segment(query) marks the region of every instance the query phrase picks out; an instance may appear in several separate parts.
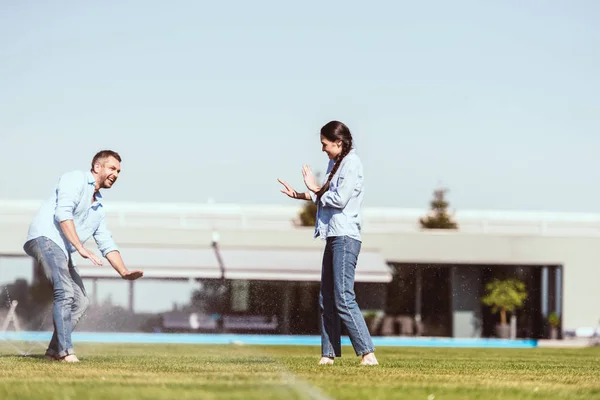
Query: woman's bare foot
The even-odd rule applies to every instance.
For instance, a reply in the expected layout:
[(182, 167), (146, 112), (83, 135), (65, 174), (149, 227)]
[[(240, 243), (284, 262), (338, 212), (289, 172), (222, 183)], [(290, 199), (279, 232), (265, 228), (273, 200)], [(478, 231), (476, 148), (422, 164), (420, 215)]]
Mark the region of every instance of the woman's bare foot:
[(374, 354), (375, 353), (369, 353), (364, 355), (363, 356), (360, 365), (378, 365), (378, 362)]
[(329, 357), (322, 357), (320, 361), (319, 360), (319, 365), (333, 365), (334, 363), (334, 359)]
[(79, 359), (73, 354), (71, 354), (59, 359), (59, 361), (66, 362), (79, 362)]

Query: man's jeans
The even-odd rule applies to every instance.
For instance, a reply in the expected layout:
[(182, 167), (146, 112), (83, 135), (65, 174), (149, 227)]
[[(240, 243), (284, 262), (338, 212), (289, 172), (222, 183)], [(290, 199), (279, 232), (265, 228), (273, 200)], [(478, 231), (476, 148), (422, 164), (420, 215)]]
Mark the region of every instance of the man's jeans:
[(54, 294), (53, 312), (54, 332), (48, 348), (45, 354), (53, 357), (61, 358), (74, 353), (71, 337), (72, 331), (87, 308), (89, 303), (82, 280), (71, 261), (53, 241), (45, 237), (41, 237), (28, 241), (24, 246), (26, 253), (42, 265), (44, 271), (53, 288)]
[(347, 236), (328, 237), (327, 239), (323, 258), (320, 297), (322, 349), (322, 357), (341, 357), (341, 321), (343, 321), (356, 354), (360, 356), (375, 351), (373, 343), (363, 316), (355, 299), (354, 287), (355, 269), (362, 242)]

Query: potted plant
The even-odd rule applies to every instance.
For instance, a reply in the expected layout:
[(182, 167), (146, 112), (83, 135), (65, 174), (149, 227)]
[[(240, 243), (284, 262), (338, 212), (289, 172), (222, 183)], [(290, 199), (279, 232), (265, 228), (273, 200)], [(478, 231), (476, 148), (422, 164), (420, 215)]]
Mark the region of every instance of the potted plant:
[(548, 318), (548, 322), (551, 328), (550, 333), (550, 338), (555, 341), (558, 337), (558, 328), (560, 323), (560, 319), (557, 313), (553, 312), (549, 314)]
[(510, 279), (500, 280), (496, 279), (485, 286), (487, 294), (482, 299), (483, 304), (492, 307), (492, 313), (500, 313), (500, 324), (496, 326), (496, 332), (498, 337), (503, 338), (510, 338), (510, 328), (507, 322), (506, 314), (522, 307), (527, 295), (525, 284), (521, 281), (516, 279)]

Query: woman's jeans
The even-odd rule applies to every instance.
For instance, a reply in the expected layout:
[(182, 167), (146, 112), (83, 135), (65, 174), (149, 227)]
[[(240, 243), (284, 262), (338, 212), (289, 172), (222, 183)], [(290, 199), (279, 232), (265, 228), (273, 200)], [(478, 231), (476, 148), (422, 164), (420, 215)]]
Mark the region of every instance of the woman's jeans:
[(71, 337), (72, 331), (87, 308), (89, 303), (82, 280), (71, 261), (60, 248), (51, 240), (45, 237), (40, 237), (29, 241), (24, 246), (26, 253), (42, 265), (45, 275), (52, 285), (54, 294), (53, 313), (54, 332), (48, 348), (45, 354), (54, 357), (61, 358), (74, 353)]
[(360, 356), (375, 351), (373, 343), (363, 316), (355, 299), (354, 287), (355, 269), (362, 242), (347, 236), (328, 237), (327, 239), (323, 258), (320, 296), (322, 351), (322, 356), (332, 358), (341, 356), (341, 321), (343, 321), (356, 354)]

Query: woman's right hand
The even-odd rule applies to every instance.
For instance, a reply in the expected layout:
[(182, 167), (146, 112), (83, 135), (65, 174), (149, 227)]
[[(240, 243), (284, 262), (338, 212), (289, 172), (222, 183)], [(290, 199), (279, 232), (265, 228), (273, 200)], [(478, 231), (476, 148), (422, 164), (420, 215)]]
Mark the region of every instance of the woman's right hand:
[(301, 194), (299, 193), (295, 190), (286, 182), (279, 178), (278, 177), (278, 181), (285, 187), (280, 191), (285, 194), (291, 198), (296, 199), (300, 198)]

